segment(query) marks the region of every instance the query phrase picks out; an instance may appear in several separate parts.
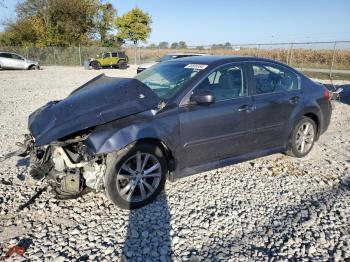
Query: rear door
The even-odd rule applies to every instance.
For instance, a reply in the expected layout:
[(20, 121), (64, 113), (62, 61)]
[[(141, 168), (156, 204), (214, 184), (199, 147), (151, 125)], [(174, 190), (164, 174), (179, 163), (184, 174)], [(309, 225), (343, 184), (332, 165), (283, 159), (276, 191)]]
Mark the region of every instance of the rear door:
[(180, 124), (181, 140), (183, 154), (182, 158), (183, 167), (189, 167), (199, 165), (237, 155), (251, 151), (253, 145), (252, 141), (254, 128), (252, 106), (252, 99), (248, 92), (245, 70), (245, 64), (239, 64), (235, 63), (223, 66), (208, 75), (196, 88), (210, 91), (214, 94), (216, 101), (210, 105), (190, 105), (180, 108)]
[(118, 64), (119, 60), (119, 57), (117, 52), (112, 52), (112, 57), (111, 61), (114, 65)]
[(113, 58), (111, 57), (111, 53), (104, 53), (103, 55), (103, 59), (102, 66), (108, 66), (113, 65)]
[(0, 58), (2, 62), (2, 66), (5, 68), (15, 68), (16, 66), (15, 60), (12, 58), (12, 54), (10, 53), (0, 53)]
[(301, 101), (300, 81), (298, 76), (293, 72), (286, 68), (273, 63), (267, 63), (257, 62), (255, 63), (250, 63), (250, 76), (253, 92), (253, 100), (255, 108), (254, 115), (256, 135), (255, 138), (256, 150), (260, 150), (277, 146), (281, 146), (286, 144), (290, 130), (287, 130), (287, 126), (295, 109)]

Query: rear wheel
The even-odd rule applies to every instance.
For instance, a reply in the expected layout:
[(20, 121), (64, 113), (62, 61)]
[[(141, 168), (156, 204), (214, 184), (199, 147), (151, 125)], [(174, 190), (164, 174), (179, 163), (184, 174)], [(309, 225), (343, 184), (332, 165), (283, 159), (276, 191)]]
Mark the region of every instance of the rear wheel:
[(127, 67), (127, 63), (124, 61), (119, 61), (118, 64), (118, 68), (121, 69), (126, 69)]
[(160, 148), (154, 145), (144, 143), (135, 145), (119, 152), (111, 153), (107, 159), (107, 167), (105, 179), (106, 196), (115, 204), (124, 209), (130, 209), (139, 208), (153, 201), (162, 190), (164, 186), (168, 170), (166, 160)]
[(96, 70), (102, 69), (101, 68), (101, 64), (97, 61), (92, 61), (91, 64), (92, 68)]
[(311, 150), (314, 144), (314, 142), (316, 138), (317, 127), (315, 123), (311, 118), (307, 117), (303, 117), (297, 124), (294, 129), (292, 135), (291, 139), (291, 143), (290, 150), (286, 153), (291, 156), (300, 158), (306, 156)]

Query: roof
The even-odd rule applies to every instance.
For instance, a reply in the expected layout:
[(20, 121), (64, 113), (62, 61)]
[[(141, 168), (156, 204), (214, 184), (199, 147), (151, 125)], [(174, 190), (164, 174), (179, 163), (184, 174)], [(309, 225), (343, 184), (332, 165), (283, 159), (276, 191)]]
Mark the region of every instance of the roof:
[(282, 65), (286, 66), (288, 66), (280, 62), (266, 58), (250, 56), (245, 56), (223, 55), (206, 55), (204, 56), (196, 56), (180, 58), (174, 60), (170, 60), (166, 62), (168, 63), (181, 62), (194, 63), (211, 65), (214, 64), (221, 64), (233, 62), (254, 61), (271, 62)]
[(196, 56), (205, 56), (209, 54), (202, 53), (198, 53), (182, 52), (178, 52), (176, 53), (168, 53), (165, 55), (176, 56), (181, 55)]

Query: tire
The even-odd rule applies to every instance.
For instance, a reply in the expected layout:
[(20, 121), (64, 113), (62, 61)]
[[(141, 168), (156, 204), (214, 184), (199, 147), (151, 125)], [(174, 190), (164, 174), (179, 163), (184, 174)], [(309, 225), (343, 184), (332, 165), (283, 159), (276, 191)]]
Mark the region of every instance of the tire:
[[(107, 157), (107, 166), (104, 183), (105, 183), (105, 191), (108, 198), (115, 204), (121, 208), (130, 210), (142, 207), (153, 201), (163, 189), (168, 171), (168, 167), (166, 159), (161, 149), (155, 145), (147, 143), (141, 143), (127, 147), (121, 151), (110, 153)], [(141, 160), (138, 169), (137, 164), (137, 157)], [(146, 174), (147, 169), (149, 171), (151, 167), (155, 169)], [(133, 175), (130, 171), (136, 172)]]
[(118, 64), (118, 68), (121, 69), (126, 69), (127, 67), (127, 63), (124, 61), (119, 61)]
[(32, 65), (27, 69), (30, 70), (37, 70), (37, 66), (33, 65)]
[[(301, 158), (307, 155), (312, 149), (316, 138), (317, 130), (317, 126), (316, 124), (311, 118), (304, 116), (296, 125), (293, 130), (293, 132), (291, 136), (291, 141), (290, 148), (286, 153), (291, 156), (294, 157)], [(308, 126), (308, 130), (306, 130), (306, 126)], [(301, 145), (304, 143), (304, 146)]]
[(92, 61), (91, 64), (92, 68), (96, 70), (102, 69), (101, 68), (101, 64), (97, 61)]

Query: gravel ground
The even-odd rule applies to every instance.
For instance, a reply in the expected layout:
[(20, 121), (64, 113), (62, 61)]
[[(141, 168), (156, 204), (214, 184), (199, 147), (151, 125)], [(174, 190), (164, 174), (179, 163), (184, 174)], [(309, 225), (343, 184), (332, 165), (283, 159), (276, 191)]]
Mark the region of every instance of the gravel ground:
[[(26, 160), (12, 159), (0, 165), (0, 261), (10, 246), (20, 244), (28, 247), (23, 257), (15, 255), (8, 260), (51, 261), (117, 261), (125, 256), (128, 261), (283, 261), (291, 260), (302, 261), (350, 261), (350, 106), (334, 102), (334, 110), (330, 128), (315, 145), (313, 150), (305, 159), (295, 159), (279, 154), (215, 170), (180, 180), (174, 183), (167, 183), (165, 192), (153, 203), (141, 209), (130, 212), (119, 209), (111, 204), (103, 194), (89, 194), (75, 200), (61, 201), (54, 199), (50, 191), (45, 189), (43, 184), (35, 188), (28, 185), (23, 181), (27, 176)], [(124, 71), (116, 70), (85, 71), (81, 68), (52, 67), (39, 71), (0, 71), (1, 98), (0, 103), (0, 155), (16, 148), (14, 144), (22, 139), (21, 135), (26, 131), (26, 122), (28, 114), (47, 101), (62, 98), (81, 84), (102, 72), (112, 76), (130, 76), (135, 74), (135, 67)]]

